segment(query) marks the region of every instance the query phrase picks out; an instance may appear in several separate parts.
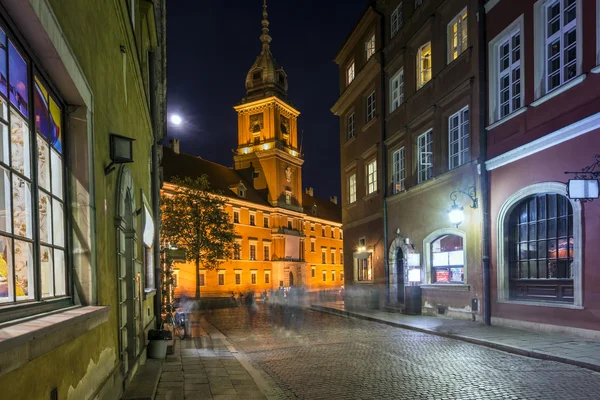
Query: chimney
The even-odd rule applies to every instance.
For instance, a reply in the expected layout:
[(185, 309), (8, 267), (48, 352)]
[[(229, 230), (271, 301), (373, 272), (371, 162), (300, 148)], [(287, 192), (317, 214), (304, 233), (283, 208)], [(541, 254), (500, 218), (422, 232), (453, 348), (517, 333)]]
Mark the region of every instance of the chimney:
[(312, 198), (314, 195), (314, 189), (311, 187), (305, 189), (306, 194), (310, 195)]
[(169, 146), (176, 154), (180, 154), (180, 140), (176, 139), (171, 139), (169, 142)]
[(330, 196), (330, 201), (335, 204), (337, 205), (338, 204), (338, 200), (337, 196), (332, 196), (331, 198)]

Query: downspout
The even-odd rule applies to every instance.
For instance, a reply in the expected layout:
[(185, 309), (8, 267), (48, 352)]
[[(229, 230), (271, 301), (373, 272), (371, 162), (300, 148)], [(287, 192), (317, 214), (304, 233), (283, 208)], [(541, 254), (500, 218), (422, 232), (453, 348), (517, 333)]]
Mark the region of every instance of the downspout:
[(389, 290), (389, 264), (388, 253), (387, 204), (387, 191), (388, 187), (387, 178), (387, 153), (384, 144), (386, 137), (386, 123), (385, 118), (386, 106), (386, 98), (385, 59), (384, 45), (385, 39), (385, 17), (376, 7), (376, 1), (372, 1), (371, 6), (373, 10), (380, 18), (380, 76), (381, 110), (380, 114), (381, 124), (381, 161), (382, 183), (383, 228), (384, 258), (385, 290), (385, 294), (386, 303), (390, 303)]
[(482, 262), (483, 284), (483, 316), (485, 325), (491, 325), (491, 301), (490, 278), (490, 241), (491, 229), (489, 209), (489, 178), (485, 163), (487, 159), (487, 132), (485, 128), (487, 119), (487, 88), (486, 73), (487, 69), (486, 56), (486, 19), (485, 0), (479, 0), (478, 19), (478, 56), (479, 116), (480, 141), (479, 156), (479, 162), (481, 178), (481, 202), (482, 224)]

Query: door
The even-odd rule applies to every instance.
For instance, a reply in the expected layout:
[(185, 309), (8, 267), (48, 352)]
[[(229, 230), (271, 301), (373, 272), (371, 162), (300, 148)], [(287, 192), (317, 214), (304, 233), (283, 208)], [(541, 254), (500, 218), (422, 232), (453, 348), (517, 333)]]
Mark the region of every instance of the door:
[(398, 247), (396, 250), (395, 259), (395, 263), (397, 282), (397, 289), (398, 287), (397, 295), (397, 299), (398, 303), (404, 303), (404, 259), (402, 250)]
[(289, 272), (289, 287), (294, 286), (294, 277), (292, 272)]

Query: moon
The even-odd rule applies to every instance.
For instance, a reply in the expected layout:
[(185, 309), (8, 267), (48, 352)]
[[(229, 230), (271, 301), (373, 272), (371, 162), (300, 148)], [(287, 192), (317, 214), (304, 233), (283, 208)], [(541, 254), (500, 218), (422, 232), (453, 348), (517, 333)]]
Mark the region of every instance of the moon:
[(176, 114), (171, 116), (171, 122), (175, 125), (180, 125), (182, 123), (182, 119), (178, 114), (177, 116)]

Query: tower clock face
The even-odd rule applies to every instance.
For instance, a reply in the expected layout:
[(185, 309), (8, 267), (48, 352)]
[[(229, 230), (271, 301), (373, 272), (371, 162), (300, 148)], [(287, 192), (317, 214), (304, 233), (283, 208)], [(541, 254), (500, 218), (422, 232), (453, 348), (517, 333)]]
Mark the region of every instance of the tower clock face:
[(281, 133), (285, 135), (289, 134), (290, 129), (289, 128), (289, 120), (287, 117), (281, 116), (280, 117), (281, 123), (280, 125)]

